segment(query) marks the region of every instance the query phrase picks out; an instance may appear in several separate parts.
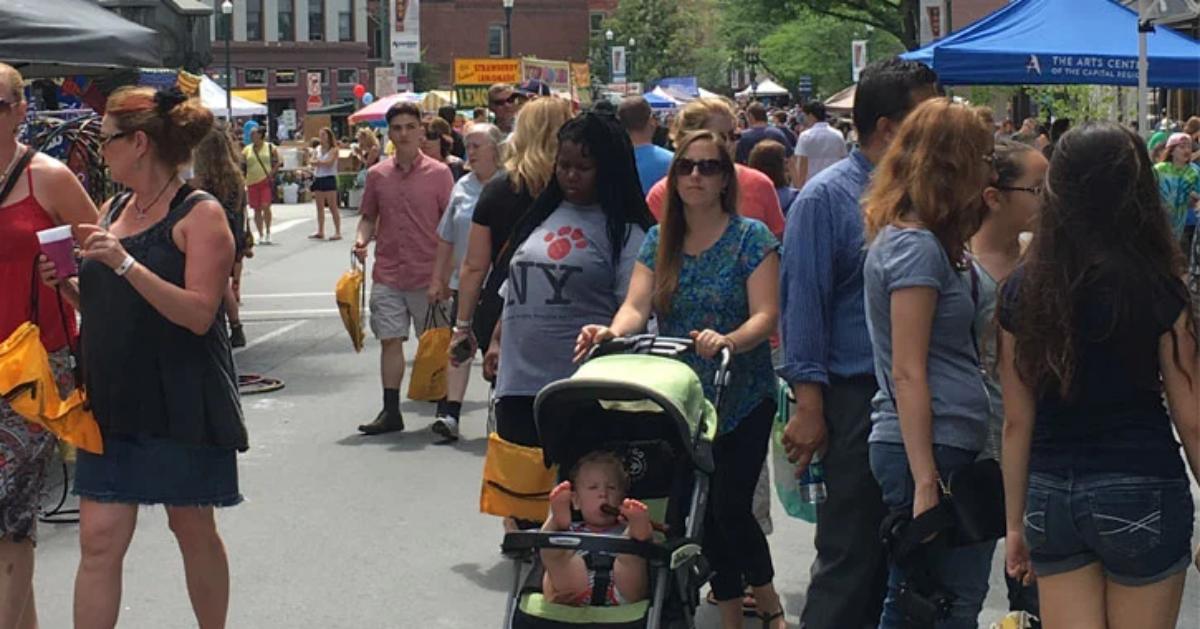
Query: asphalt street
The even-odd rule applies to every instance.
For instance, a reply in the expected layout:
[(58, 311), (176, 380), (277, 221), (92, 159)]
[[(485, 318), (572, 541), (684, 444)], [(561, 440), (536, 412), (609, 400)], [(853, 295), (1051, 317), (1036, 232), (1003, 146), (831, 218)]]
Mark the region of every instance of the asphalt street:
[[(356, 355), (337, 315), (332, 288), (347, 265), (357, 217), (345, 212), (343, 242), (318, 242), (305, 239), (315, 229), (312, 205), (276, 206), (274, 246), (259, 246), (245, 269), (242, 310), (249, 346), (235, 353), (239, 370), (283, 379), (285, 389), (242, 399), (252, 448), (238, 459), (245, 504), (219, 512), (220, 527), (231, 558), (232, 592), (229, 627), (240, 629), (500, 628), (512, 566), (499, 555), (500, 521), (478, 512), (479, 485), (485, 447), (486, 385), (475, 371), (464, 408), (461, 442), (443, 446), (429, 429), (434, 405), (404, 401), (402, 408), (408, 429), (403, 433), (372, 437), (360, 436), (355, 427), (372, 419), (382, 406), (378, 372), (379, 344), (370, 338), (362, 353)], [(161, 507), (140, 510), (138, 528), (125, 563), (121, 628), (166, 629), (195, 627), (186, 592), (181, 560)], [(37, 552), (36, 595), (43, 628), (71, 627), (71, 592), (79, 555), (76, 525), (42, 524)], [(791, 623), (798, 622), (813, 556), (813, 526), (787, 517), (776, 503), (771, 543), (779, 586)], [(1200, 628), (1200, 575), (1190, 568), (1180, 628)], [(997, 552), (991, 591), (980, 623), (985, 628), (1006, 610), (1000, 556)], [(702, 606), (699, 625), (706, 629), (718, 628), (714, 607)]]

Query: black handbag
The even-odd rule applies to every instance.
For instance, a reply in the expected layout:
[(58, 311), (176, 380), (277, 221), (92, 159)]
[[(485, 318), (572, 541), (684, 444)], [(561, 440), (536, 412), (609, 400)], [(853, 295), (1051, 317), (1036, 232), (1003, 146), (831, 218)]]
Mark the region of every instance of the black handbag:
[(943, 487), (942, 501), (947, 503), (954, 516), (954, 526), (949, 530), (951, 546), (961, 546), (997, 540), (1005, 536), (1006, 530), (1004, 489), (1002, 475), (999, 463), (991, 459), (983, 459), (954, 471)]

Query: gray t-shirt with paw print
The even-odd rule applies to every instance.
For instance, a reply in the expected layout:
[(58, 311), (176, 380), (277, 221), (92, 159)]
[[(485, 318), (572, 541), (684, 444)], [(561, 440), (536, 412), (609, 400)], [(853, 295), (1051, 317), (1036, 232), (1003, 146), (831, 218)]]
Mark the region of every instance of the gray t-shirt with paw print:
[(609, 324), (624, 300), (633, 266), (645, 235), (641, 226), (630, 225), (619, 261), (613, 260), (605, 216), (599, 205), (581, 207), (564, 201), (513, 253), (508, 279), (501, 292), (505, 299), (503, 316), (500, 361), (495, 393), (496, 397), (536, 395), (545, 384), (571, 376), (577, 367), (573, 362), (574, 345), (582, 326), (589, 324)]

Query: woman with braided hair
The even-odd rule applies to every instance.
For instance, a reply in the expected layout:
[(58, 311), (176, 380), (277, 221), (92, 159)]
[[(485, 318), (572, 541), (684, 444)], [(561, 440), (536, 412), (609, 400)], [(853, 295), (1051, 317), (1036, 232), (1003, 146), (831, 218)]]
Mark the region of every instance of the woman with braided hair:
[(213, 126), (213, 115), (195, 99), (187, 99), (176, 89), (156, 93), (148, 88), (122, 88), (109, 98), (101, 127), (102, 153), (114, 179), (128, 188), (102, 206), (100, 224), (75, 227), (83, 258), (78, 280), (56, 282), (54, 265), (43, 257), (40, 265), (44, 282), (61, 286), (63, 296), (81, 308), (85, 385), (103, 437), (104, 454), (78, 453), (75, 493), (80, 496), (80, 562), (75, 586), (74, 625), (77, 629), (111, 629), (116, 625), (120, 608), (123, 560), (135, 528), (139, 505), (164, 505), (183, 557), (188, 591), (200, 629), (224, 628), (229, 597), (229, 569), (224, 546), (216, 527), (214, 508), (239, 504), (236, 453), (248, 449), (222, 300), (234, 261), (235, 244), (224, 209), (211, 194), (193, 189), (180, 178), (180, 167)]

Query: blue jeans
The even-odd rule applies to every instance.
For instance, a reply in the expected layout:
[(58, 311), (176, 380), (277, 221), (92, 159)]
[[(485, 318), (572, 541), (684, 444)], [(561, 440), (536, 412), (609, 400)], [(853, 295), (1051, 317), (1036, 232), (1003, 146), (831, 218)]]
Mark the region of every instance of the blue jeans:
[(1030, 474), (1025, 517), (1025, 535), (1035, 570), (1040, 577), (1068, 572), (1099, 561), (1109, 580), (1131, 587), (1153, 584), (1186, 570), (1192, 562), (1193, 503), (1188, 479), (1142, 477), (1125, 474), (1078, 474), (1067, 472), (1065, 476), (1040, 473)]
[[(944, 589), (955, 596), (949, 619), (939, 622), (935, 629), (977, 629), (977, 619), (988, 591), (991, 562), (995, 547), (995, 541), (955, 548), (941, 546), (928, 558), (932, 563), (932, 573)], [(871, 443), (870, 448), (870, 462), (872, 471), (882, 490), (884, 502), (893, 511), (911, 511), (915, 488), (903, 444)], [(888, 591), (879, 625), (879, 629), (899, 629), (905, 626), (903, 613), (899, 607), (898, 594), (906, 576), (903, 570), (889, 560)], [(939, 474), (944, 480), (955, 470), (975, 461), (979, 453), (952, 447), (934, 445), (934, 457)]]

